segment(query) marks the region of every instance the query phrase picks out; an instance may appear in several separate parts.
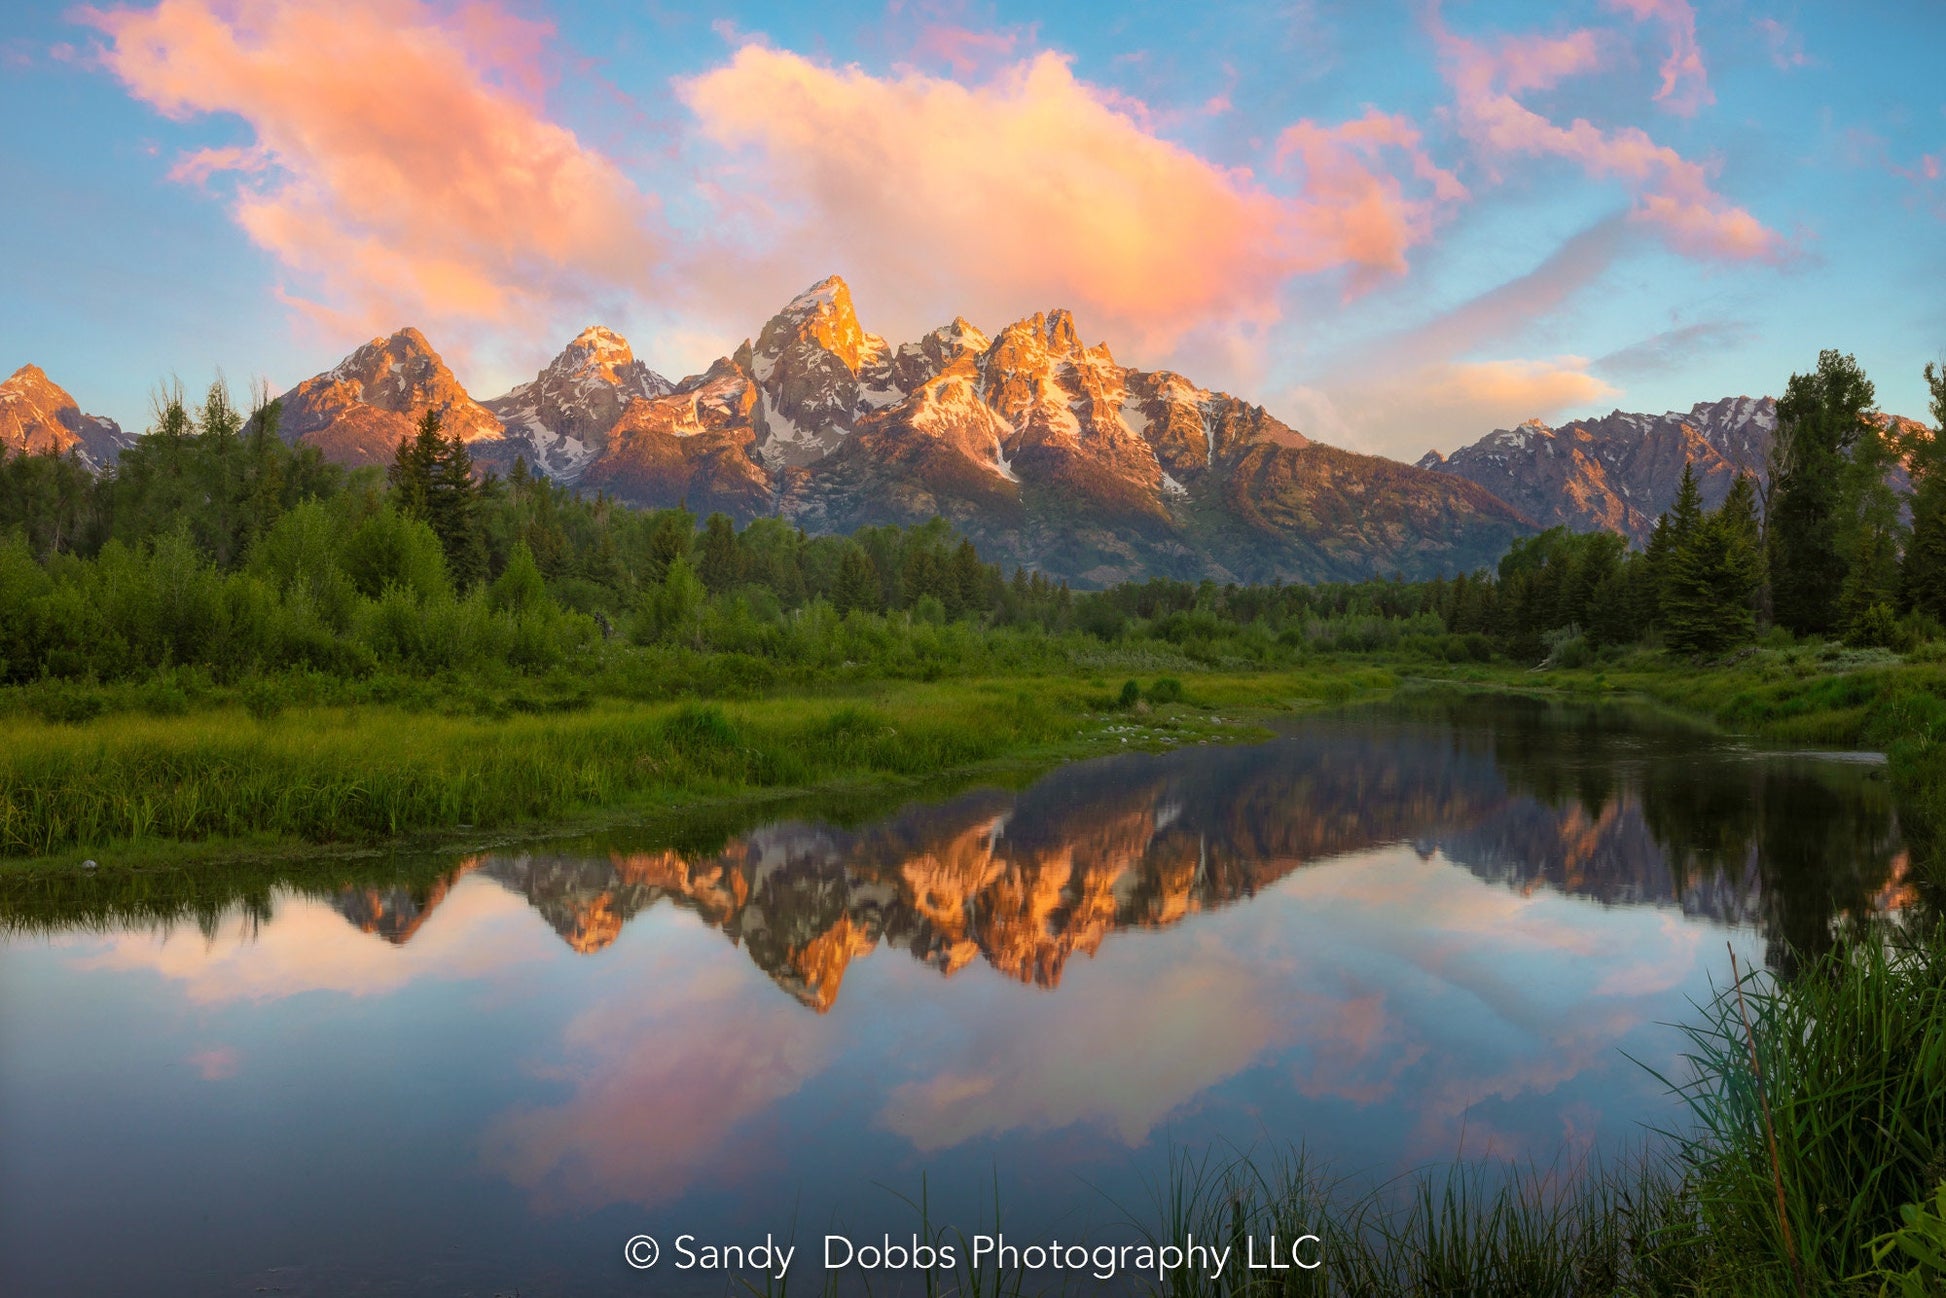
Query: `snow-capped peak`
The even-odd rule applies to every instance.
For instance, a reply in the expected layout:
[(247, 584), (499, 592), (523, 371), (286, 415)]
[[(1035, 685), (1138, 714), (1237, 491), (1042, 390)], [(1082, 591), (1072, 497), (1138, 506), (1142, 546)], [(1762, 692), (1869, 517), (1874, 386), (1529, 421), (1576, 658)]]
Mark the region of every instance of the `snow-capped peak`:
[(841, 276), (831, 275), (800, 293), (789, 302), (780, 314), (796, 316), (821, 315), (848, 308), (850, 297), (848, 286)]

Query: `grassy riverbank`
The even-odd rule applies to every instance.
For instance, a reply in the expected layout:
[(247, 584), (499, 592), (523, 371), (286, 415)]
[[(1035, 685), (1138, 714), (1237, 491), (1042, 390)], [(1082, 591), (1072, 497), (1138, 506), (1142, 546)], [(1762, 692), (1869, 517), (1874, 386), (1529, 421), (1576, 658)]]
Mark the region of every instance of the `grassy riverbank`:
[(1004, 764), (1039, 765), (1098, 752), (1237, 737), (1235, 722), (1260, 709), (1374, 696), (1396, 685), (1390, 671), (1363, 667), (1250, 675), (1200, 675), (1188, 690), (1152, 677), (1134, 683), (1070, 676), (843, 685), (757, 700), (648, 704), (619, 699), (580, 699), (558, 712), (514, 713), (494, 708), (452, 713), (381, 704), (303, 705), (253, 715), (245, 700), (225, 701), (175, 717), (127, 711), (64, 724), (17, 713), (0, 722), (0, 852), (15, 859), (0, 869), (72, 869), (84, 854), (113, 867), (159, 860), (186, 863), (185, 844), (212, 856), (283, 853), (303, 847), (368, 846), (418, 836), (559, 824), (590, 815), (646, 814), (717, 802), (859, 788), (893, 788)]

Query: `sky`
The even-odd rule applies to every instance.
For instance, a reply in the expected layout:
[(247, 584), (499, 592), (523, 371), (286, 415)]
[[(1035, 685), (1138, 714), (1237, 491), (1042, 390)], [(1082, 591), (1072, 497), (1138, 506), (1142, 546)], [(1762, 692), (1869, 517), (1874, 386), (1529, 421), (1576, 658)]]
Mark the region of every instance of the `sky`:
[(90, 410), (144, 428), (157, 383), (293, 386), (373, 337), (416, 324), (478, 398), (528, 379), (587, 323), (613, 326), (654, 370), (679, 378), (728, 353), (795, 294), (833, 272), (848, 280), (863, 326), (899, 343), (961, 315), (990, 333), (1038, 310), (1065, 307), (1124, 364), (1167, 369), (1255, 401), (1318, 440), (1408, 460), (1528, 419), (1681, 408), (1729, 395), (1775, 393), (1825, 347), (1855, 353), (1889, 411), (1924, 416), (1923, 365), (1946, 357), (1945, 6), (1929, 0), (1810, 4), (1751, 0), (1451, 0), (1030, 6), (933, 0), (692, 6), (657, 0), (181, 0), (101, 6), (0, 2), (0, 373), (35, 362)]

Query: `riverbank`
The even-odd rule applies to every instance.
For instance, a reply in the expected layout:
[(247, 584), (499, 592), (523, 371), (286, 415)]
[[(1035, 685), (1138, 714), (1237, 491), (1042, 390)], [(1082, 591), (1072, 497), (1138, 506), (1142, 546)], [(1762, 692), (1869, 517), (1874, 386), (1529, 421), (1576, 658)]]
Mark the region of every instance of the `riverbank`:
[(0, 850), (0, 873), (74, 871), (88, 858), (104, 870), (205, 865), (363, 852), (379, 847), (469, 845), (483, 833), (554, 832), (725, 805), (900, 792), (943, 780), (994, 777), (1124, 748), (1234, 741), (1269, 710), (1382, 696), (1398, 683), (1391, 670), (1355, 664), (1308, 671), (1118, 681), (1068, 676), (838, 686), (757, 700), (652, 704), (601, 698), (549, 713), (439, 712), (383, 704), (303, 705), (255, 714), (240, 700), (170, 717), (127, 711), (61, 724), (17, 711), (0, 722)]
[(1289, 670), (1228, 670), (1128, 677), (1061, 672), (926, 682), (842, 680), (743, 699), (648, 702), (565, 689), (350, 691), (273, 678), (168, 707), (142, 707), (140, 690), (85, 697), (70, 721), (31, 688), (0, 696), (0, 874), (73, 870), (90, 858), (102, 869), (208, 867), (402, 850), (469, 849), (486, 836), (550, 834), (701, 809), (826, 797), (889, 797), (930, 785), (1005, 776), (1122, 748), (1237, 740), (1255, 721), (1289, 708), (1372, 699), (1417, 686), (1649, 704), (1761, 743), (1884, 750), (1921, 877), (1934, 874), (1946, 808), (1946, 664), (1812, 645), (1753, 651), (1703, 667), (1646, 651), (1603, 664), (1545, 670), (1372, 655), (1321, 656)]

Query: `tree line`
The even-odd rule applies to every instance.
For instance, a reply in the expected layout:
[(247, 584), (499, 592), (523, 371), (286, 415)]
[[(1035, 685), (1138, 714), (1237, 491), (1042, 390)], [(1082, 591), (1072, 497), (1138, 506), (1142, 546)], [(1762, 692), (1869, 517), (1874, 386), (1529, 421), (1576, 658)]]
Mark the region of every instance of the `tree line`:
[(476, 471), (468, 446), (428, 411), (386, 469), (345, 470), (278, 436), (279, 405), (260, 393), (246, 414), (219, 379), (193, 409), (177, 387), (160, 393), (149, 432), (99, 477), (69, 458), (23, 454), (0, 461), (0, 682), (134, 680), (159, 671), (197, 671), (218, 682), (291, 672), (337, 677), (551, 671), (575, 661), (650, 661), (669, 688), (749, 687), (836, 671), (926, 675), (1128, 662), (1274, 664), (1325, 651), (1561, 662), (1639, 644), (1687, 655), (1722, 655), (1774, 628), (1872, 646), (1937, 636), (1946, 599), (1946, 372), (1927, 366), (1934, 428), (1896, 434), (1875, 414), (1873, 388), (1852, 357), (1829, 351), (1785, 386), (1768, 480), (1741, 478), (1717, 508), (1705, 509), (1692, 472), (1640, 551), (1617, 535), (1553, 529), (1516, 542), (1494, 569), (1439, 580), (1255, 586), (1154, 579), (1083, 593), (1041, 574), (989, 565), (942, 521), (814, 537), (785, 521), (631, 509), (603, 496), (583, 497), (516, 463), (506, 477)]

